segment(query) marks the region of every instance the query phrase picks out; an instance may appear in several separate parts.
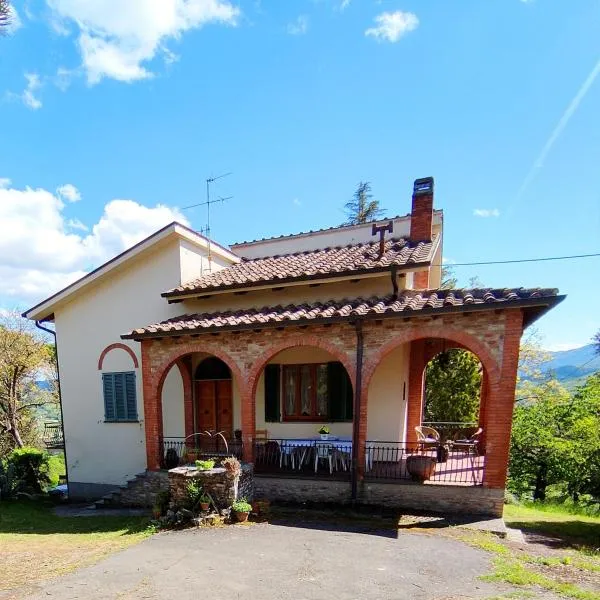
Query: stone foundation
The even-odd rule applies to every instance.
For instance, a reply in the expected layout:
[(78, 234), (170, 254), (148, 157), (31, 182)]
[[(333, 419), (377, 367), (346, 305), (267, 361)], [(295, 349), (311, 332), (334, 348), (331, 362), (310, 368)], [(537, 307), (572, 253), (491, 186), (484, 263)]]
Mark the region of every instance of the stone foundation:
[(251, 501), (253, 497), (253, 465), (244, 464), (240, 475), (235, 475), (225, 469), (220, 467), (205, 471), (183, 467), (172, 468), (168, 473), (168, 479), (172, 502), (179, 506), (185, 505), (188, 497), (188, 484), (197, 483), (202, 486), (203, 490), (209, 494), (219, 509), (228, 509), (239, 498), (244, 497)]
[[(459, 486), (411, 483), (407, 482), (390, 483), (364, 482), (359, 486), (358, 502), (362, 504), (405, 510), (414, 510), (445, 514), (475, 514), (496, 517), (502, 516), (504, 495), (503, 490), (471, 486)], [(254, 478), (256, 497), (268, 499), (272, 501), (309, 502), (344, 504), (351, 504), (351, 487), (349, 482), (314, 479), (271, 477), (259, 477)]]
[(159, 492), (168, 490), (169, 486), (167, 473), (163, 471), (148, 471), (143, 474), (141, 474), (120, 489), (117, 503), (122, 506), (133, 507), (152, 507), (155, 503), (156, 496)]

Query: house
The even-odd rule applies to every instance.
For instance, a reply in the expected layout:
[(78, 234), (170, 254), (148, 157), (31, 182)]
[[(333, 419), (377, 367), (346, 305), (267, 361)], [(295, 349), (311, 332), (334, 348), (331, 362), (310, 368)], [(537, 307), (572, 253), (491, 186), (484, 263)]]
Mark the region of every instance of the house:
[[(168, 461), (188, 460), (197, 449), (197, 433), (222, 431), (231, 449), (255, 466), (257, 491), (269, 497), (337, 501), (355, 500), (410, 507), (501, 514), (506, 475), (520, 340), (523, 329), (563, 299), (555, 289), (506, 289), (440, 290), (443, 240), (443, 213), (434, 209), (434, 179), (415, 180), (410, 214), (381, 222), (347, 226), (236, 244), (227, 248), (175, 222), (167, 226), (25, 313), (27, 318), (56, 325), (69, 486), (73, 497), (97, 497), (143, 472), (159, 472)], [(425, 365), (439, 351), (454, 347), (465, 348), (477, 355), (483, 370), (479, 417), (482, 433), (476, 447), (417, 441), (416, 427), (422, 425)], [(414, 454), (435, 456), (435, 471), (426, 483), (410, 484), (407, 467)], [(330, 428), (330, 441), (319, 444), (317, 432), (324, 424)]]

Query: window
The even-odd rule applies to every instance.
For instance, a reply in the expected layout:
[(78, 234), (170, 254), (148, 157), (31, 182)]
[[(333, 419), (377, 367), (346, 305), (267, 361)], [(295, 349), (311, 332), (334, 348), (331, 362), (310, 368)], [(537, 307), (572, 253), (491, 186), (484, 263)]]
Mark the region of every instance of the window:
[(353, 404), (352, 385), (345, 369), (340, 362), (291, 365), (269, 364), (265, 370), (265, 422), (294, 421), (351, 421)]
[(135, 372), (113, 372), (113, 373), (103, 373), (103, 391), (105, 411), (105, 422), (138, 421), (137, 410), (136, 387)]

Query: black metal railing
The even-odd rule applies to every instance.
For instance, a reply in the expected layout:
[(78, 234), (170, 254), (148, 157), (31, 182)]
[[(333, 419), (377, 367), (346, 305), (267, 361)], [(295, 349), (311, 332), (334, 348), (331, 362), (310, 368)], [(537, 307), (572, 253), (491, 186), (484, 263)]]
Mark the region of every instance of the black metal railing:
[(433, 421), (431, 422), (422, 422), (423, 426), (431, 427), (440, 433), (440, 437), (442, 441), (453, 440), (470, 437), (478, 428), (478, 423), (474, 422), (447, 422)]
[(44, 443), (48, 449), (60, 449), (64, 448), (64, 438), (62, 426), (59, 422), (45, 422), (42, 437)]
[(241, 440), (224, 440), (220, 437), (202, 438), (198, 436), (190, 438), (179, 438), (171, 437), (163, 439), (161, 445), (162, 468), (171, 468), (188, 464), (193, 464), (195, 460), (216, 457), (234, 456), (241, 460), (243, 456), (243, 446)]
[(329, 477), (339, 479), (350, 479), (352, 468), (352, 445), (350, 441), (332, 440), (314, 440), (271, 439), (267, 440), (255, 440), (253, 445), (254, 455), (254, 465), (256, 474), (279, 474), (318, 477)]
[(447, 484), (482, 485), (485, 465), (485, 456), (479, 456), (476, 445), (453, 444), (452, 442), (438, 444), (367, 441), (365, 445), (365, 478), (376, 480), (404, 480), (429, 481), (434, 483)]

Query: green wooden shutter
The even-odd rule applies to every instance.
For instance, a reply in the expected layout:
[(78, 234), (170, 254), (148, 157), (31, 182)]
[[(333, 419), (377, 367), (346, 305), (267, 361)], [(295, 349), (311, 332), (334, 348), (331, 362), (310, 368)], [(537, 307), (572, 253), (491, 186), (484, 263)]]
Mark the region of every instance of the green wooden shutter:
[(124, 373), (125, 383), (126, 409), (126, 420), (137, 420), (137, 411), (136, 388), (135, 372)]
[(351, 382), (344, 366), (339, 362), (332, 362), (328, 364), (328, 384), (329, 406), (329, 417), (331, 421), (351, 421), (353, 417), (353, 391)]
[(265, 422), (280, 422), (280, 365), (273, 364), (269, 364), (265, 366), (264, 375), (264, 385), (265, 395), (264, 399), (265, 411)]
[(114, 373), (114, 389), (116, 413), (116, 420), (126, 420), (126, 409), (125, 386), (125, 380), (124, 373)]
[(103, 391), (105, 411), (105, 420), (109, 421), (116, 419), (115, 410), (114, 385), (114, 373), (103, 373)]

